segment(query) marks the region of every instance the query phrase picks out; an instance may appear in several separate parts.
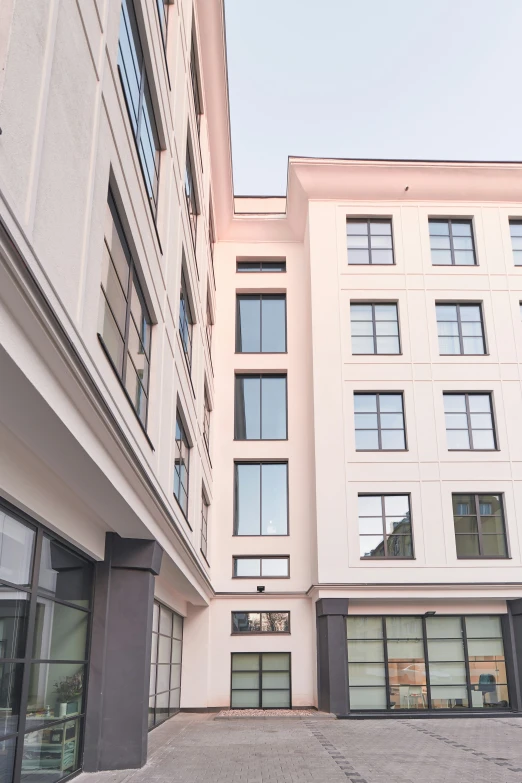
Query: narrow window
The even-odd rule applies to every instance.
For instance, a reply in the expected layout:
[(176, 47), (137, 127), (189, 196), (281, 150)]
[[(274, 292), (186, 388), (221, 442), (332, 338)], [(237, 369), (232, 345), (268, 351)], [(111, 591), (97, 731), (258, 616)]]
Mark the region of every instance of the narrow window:
[(429, 225), (432, 265), (477, 265), (473, 238), (472, 221), (468, 219), (449, 220), (429, 219)]
[(493, 415), (491, 394), (469, 393), (443, 393), (448, 450), (493, 450), (497, 449)]
[(288, 611), (278, 612), (271, 611), (269, 612), (232, 612), (232, 634), (290, 633), (290, 614)]
[(286, 272), (286, 259), (269, 260), (265, 259), (254, 259), (242, 260), (237, 260), (236, 265), (236, 271), (240, 273), (255, 272), (280, 273)]
[(437, 303), (436, 312), (440, 355), (485, 355), (486, 349), (481, 304)]
[(354, 393), (354, 400), (356, 450), (402, 450), (406, 448), (402, 393), (395, 394), (391, 393)]
[(180, 300), (179, 323), (179, 330), (184, 354), (189, 370), (191, 369), (192, 347), (192, 339), (193, 323), (192, 310), (189, 299), (185, 274), (184, 268), (181, 275)]
[(388, 219), (347, 219), (346, 224), (348, 259), (348, 264), (361, 265), (394, 265), (394, 258), (392, 232), (392, 221)]
[(212, 195), (210, 195), (209, 200), (209, 210), (208, 231), (208, 235), (210, 255), (210, 259), (214, 289), (216, 286), (215, 280), (214, 259), (215, 232), (213, 216)]
[(233, 578), (289, 578), (289, 557), (284, 556), (256, 557), (241, 556), (233, 558)]
[(252, 536), (271, 535), (288, 535), (288, 516), (287, 463), (266, 463), (235, 463), (235, 507), (234, 535), (248, 535)]
[(464, 494), (453, 494), (453, 507), (457, 554), (457, 558), (500, 558), (507, 557), (507, 549), (502, 499), (502, 495)]
[(122, 0), (120, 23), (118, 58), (118, 68), (144, 179), (150, 204), (155, 217), (157, 212), (160, 153), (159, 137), (145, 67), (145, 62), (134, 9), (133, 0)]
[(286, 295), (259, 294), (261, 295), (237, 295), (236, 322), (236, 353), (286, 353)]
[(396, 303), (362, 303), (352, 302), (350, 306), (352, 351), (353, 355), (376, 354), (389, 355), (400, 354), (398, 312)]
[(138, 280), (134, 261), (127, 243), (112, 194), (109, 192), (108, 202), (106, 210), (105, 238), (101, 286), (102, 291), (100, 314), (99, 337), (116, 373), (120, 379), (141, 422), (146, 427), (149, 388), (151, 323), (141, 286)]
[(213, 319), (212, 314), (211, 303), (209, 291), (209, 281), (207, 284), (206, 317), (206, 331), (207, 341), (210, 354), (211, 352), (212, 342)]
[(207, 451), (210, 451), (210, 427), (211, 409), (207, 389), (205, 384), (204, 393), (204, 407), (203, 430), (203, 435)]
[(182, 420), (178, 411), (176, 419), (175, 454), (174, 477), (174, 494), (186, 518), (188, 514), (189, 467), (190, 447)]
[(164, 49), (166, 49), (167, 41), (168, 21), (168, 17), (169, 3), (165, 0), (156, 0), (161, 33)]
[(202, 493), (201, 520), (201, 551), (204, 557), (207, 558), (208, 550), (208, 514), (209, 504), (207, 500), (204, 491)]
[(235, 440), (287, 440), (287, 380), (285, 375), (236, 375), (235, 384)]
[(189, 146), (187, 143), (185, 178), (185, 195), (191, 233), (194, 249), (196, 248), (197, 229), (198, 207), (193, 164)]
[(200, 133), (201, 117), (203, 113), (200, 84), (199, 71), (199, 60), (197, 52), (197, 47), (195, 33), (193, 33), (191, 42), (190, 65), (190, 73), (194, 108), (198, 133)]
[(359, 495), (358, 502), (360, 542), (360, 550), (361, 558), (413, 558), (413, 552), (412, 531), (410, 509), (410, 500), (408, 495)]
[(183, 618), (163, 605), (154, 600), (153, 611), (151, 664), (150, 670), (149, 729), (153, 728), (178, 712), (180, 707), (180, 697), (183, 631)]
[(512, 248), (515, 266), (522, 266), (522, 220), (513, 220), (509, 220)]

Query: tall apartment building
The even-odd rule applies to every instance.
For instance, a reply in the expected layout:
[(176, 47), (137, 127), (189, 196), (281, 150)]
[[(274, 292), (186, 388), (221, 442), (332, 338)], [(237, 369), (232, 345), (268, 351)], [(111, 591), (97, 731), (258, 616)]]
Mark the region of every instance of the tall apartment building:
[(3, 1), (0, 20), (0, 777), (3, 783), (67, 779), (78, 771), (142, 766), (146, 758), (148, 731), (181, 709), (317, 707), (344, 717), (383, 714), (491, 715), (521, 710), (522, 636), (522, 424), (522, 166), (508, 164), (290, 159), (286, 198), (233, 198), (222, 0)]

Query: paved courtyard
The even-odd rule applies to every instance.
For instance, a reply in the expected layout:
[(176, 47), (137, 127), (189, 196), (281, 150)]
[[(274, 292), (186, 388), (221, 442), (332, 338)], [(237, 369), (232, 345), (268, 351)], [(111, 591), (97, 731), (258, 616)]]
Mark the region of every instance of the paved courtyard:
[(316, 718), (215, 720), (213, 715), (181, 714), (154, 730), (149, 738), (149, 761), (142, 770), (82, 774), (76, 780), (80, 783), (262, 783), (338, 783), (345, 781), (357, 783), (522, 783), (522, 719), (510, 718), (479, 719), (475, 718), (423, 720), (418, 719), (346, 721)]

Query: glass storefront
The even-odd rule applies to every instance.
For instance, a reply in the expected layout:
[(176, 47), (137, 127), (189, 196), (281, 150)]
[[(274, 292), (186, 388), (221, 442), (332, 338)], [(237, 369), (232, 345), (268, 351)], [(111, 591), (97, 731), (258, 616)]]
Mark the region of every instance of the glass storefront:
[(469, 616), (352, 616), (347, 618), (348, 669), (350, 704), (351, 711), (363, 710), (488, 709), (502, 710), (510, 708), (500, 616), (473, 615)]
[(55, 783), (78, 769), (80, 765), (80, 749), (85, 708), (85, 688), (88, 654), (93, 572), (91, 563), (71, 550), (37, 525), (27, 521), (6, 506), (0, 504), (0, 783), (49, 781)]
[(183, 619), (180, 615), (155, 601), (153, 612), (153, 626), (151, 660), (148, 723), (150, 730), (179, 711), (180, 705), (181, 672), (183, 627)]

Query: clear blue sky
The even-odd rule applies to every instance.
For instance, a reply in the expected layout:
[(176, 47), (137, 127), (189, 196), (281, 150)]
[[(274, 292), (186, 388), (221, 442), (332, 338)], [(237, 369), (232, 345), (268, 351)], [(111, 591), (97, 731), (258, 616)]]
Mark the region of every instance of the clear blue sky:
[(478, 160), (522, 160), (522, 0), (311, 0), (225, 0), (235, 194), (279, 195), (286, 193), (287, 155), (342, 157)]

